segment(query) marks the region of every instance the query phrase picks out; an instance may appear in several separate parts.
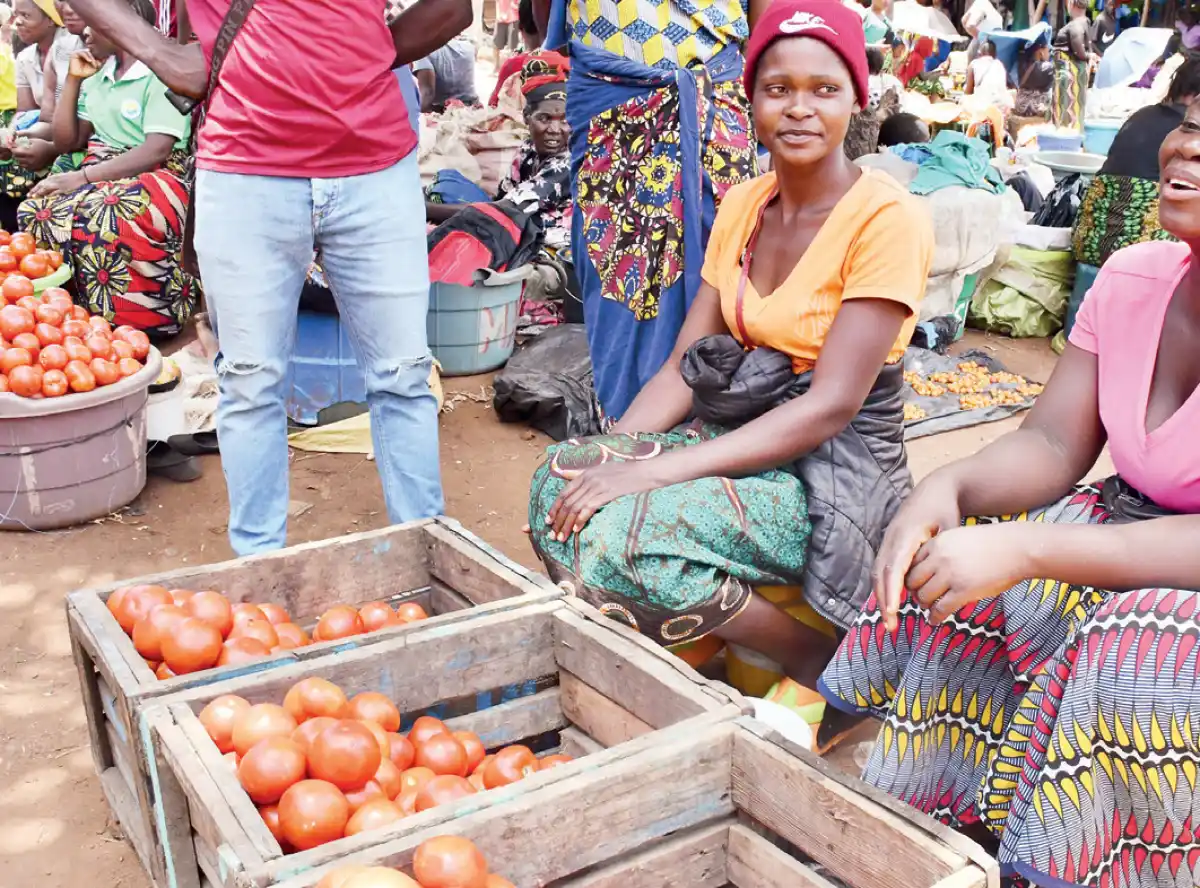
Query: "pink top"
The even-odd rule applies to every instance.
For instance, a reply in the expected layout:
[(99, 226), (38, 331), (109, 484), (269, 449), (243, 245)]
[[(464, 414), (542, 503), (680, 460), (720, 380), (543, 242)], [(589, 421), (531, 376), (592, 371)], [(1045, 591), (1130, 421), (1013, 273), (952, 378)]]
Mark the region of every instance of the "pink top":
[[(198, 136), (197, 167), (227, 173), (305, 178), (340, 178), (379, 171), (395, 164), (415, 149), (417, 142), (397, 79), (391, 71), (395, 58), (394, 41), (385, 22), (385, 0), (258, 0), (229, 51), (203, 127)], [(188, 5), (190, 23), (208, 59), (231, 0), (191, 0)]]
[(1200, 514), (1200, 449), (1195, 445), (1200, 434), (1200, 389), (1194, 391), (1185, 403), (1149, 436), (1145, 430), (1148, 401), (1166, 311), (1177, 286), (1189, 265), (1192, 253), (1185, 244), (1152, 241), (1120, 250), (1106, 262), (1080, 309), (1070, 336), (1070, 343), (1098, 357), (1098, 395), (1101, 420), (1106, 431), (1113, 462), (1121, 478), (1164, 508), (1181, 513)]

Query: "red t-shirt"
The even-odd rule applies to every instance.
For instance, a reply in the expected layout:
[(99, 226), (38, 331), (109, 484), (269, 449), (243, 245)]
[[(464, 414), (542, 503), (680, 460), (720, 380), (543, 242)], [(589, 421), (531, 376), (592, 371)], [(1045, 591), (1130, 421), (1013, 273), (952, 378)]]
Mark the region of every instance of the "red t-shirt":
[[(384, 0), (257, 0), (227, 55), (198, 140), (197, 165), (202, 169), (229, 173), (305, 178), (336, 178), (365, 174), (387, 168), (411, 153), (417, 142), (397, 80), (391, 70), (395, 55), (392, 38), (384, 20)], [(189, 0), (190, 23), (208, 59), (231, 0)]]

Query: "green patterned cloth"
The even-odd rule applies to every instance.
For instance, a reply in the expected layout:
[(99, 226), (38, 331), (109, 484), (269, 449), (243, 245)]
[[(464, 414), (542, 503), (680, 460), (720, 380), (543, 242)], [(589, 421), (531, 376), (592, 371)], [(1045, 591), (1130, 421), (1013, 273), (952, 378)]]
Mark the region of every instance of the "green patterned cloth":
[(584, 470), (604, 463), (653, 458), (666, 451), (691, 446), (724, 433), (719, 427), (694, 423), (663, 434), (611, 435), (569, 440), (549, 448), (546, 462), (536, 470), (532, 481), (529, 514), (532, 544), (555, 582), (568, 583), (579, 596), (609, 616), (627, 623), (662, 645), (672, 645), (706, 636), (743, 610), (754, 586), (800, 583), (806, 565), (811, 527), (804, 488), (799, 479), (788, 471), (773, 470), (745, 478), (703, 478), (617, 499), (596, 513), (581, 532), (560, 543), (552, 538), (544, 519), (561, 491)]
[(25, 198), (32, 187), (38, 182), (51, 175), (77, 170), (81, 167), (84, 157), (84, 151), (61, 155), (48, 167), (40, 171), (29, 171), (22, 167), (14, 160), (0, 161), (0, 195), (20, 200)]
[(1094, 177), (1083, 198), (1073, 233), (1073, 251), (1077, 261), (1100, 267), (1113, 253), (1127, 246), (1153, 240), (1174, 240), (1173, 236), (1161, 228), (1158, 215), (1159, 201), (1159, 182), (1137, 177), (1101, 174)]

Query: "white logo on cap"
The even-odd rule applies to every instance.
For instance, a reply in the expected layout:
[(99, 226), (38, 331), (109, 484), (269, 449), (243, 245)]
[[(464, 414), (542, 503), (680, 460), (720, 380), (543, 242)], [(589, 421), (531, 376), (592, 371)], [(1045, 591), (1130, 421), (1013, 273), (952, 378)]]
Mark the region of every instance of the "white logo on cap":
[(779, 30), (785, 33), (792, 34), (815, 29), (824, 29), (836, 35), (837, 31), (826, 23), (823, 17), (807, 12), (795, 12), (792, 17), (779, 25)]

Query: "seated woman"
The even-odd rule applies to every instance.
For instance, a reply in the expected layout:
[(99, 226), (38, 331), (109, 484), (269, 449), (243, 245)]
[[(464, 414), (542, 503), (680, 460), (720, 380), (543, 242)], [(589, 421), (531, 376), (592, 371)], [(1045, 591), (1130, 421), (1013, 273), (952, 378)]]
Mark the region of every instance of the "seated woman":
[(861, 169), (847, 159), (841, 146), (852, 116), (869, 103), (862, 24), (854, 11), (826, 0), (775, 0), (757, 24), (747, 48), (745, 74), (757, 134), (770, 151), (772, 172), (731, 188), (717, 212), (699, 288), (671, 357), (643, 389), (609, 435), (554, 445), (533, 478), (529, 511), (532, 544), (551, 575), (611, 617), (625, 622), (664, 646), (714, 635), (778, 661), (794, 681), (779, 695), (811, 722), (821, 718), (815, 681), (833, 648), (829, 638), (785, 614), (753, 590), (762, 585), (803, 584), (808, 604), (834, 624), (847, 627), (869, 592), (869, 565), (886, 525), (911, 485), (904, 451), (901, 359), (915, 325), (932, 258), (932, 225), (922, 205), (885, 173)]
[(460, 35), (428, 56), (413, 63), (412, 69), (416, 78), (421, 99), (421, 112), (442, 113), (448, 102), (456, 101), (468, 106), (479, 105), (475, 82), (476, 47), (473, 41), (465, 35)]
[(1179, 126), (1190, 103), (1200, 92), (1200, 58), (1189, 58), (1176, 70), (1165, 101), (1141, 108), (1129, 117), (1115, 136), (1104, 163), (1084, 194), (1073, 233), (1073, 246), (1077, 261), (1100, 267), (1116, 251), (1130, 245), (1150, 240), (1169, 240), (1171, 236), (1160, 223), (1158, 210), (1159, 196), (1159, 151), (1168, 135)]
[[(1200, 428), (1200, 279), (1195, 274), (1200, 238), (1200, 103), (1193, 103), (1184, 122), (1162, 145), (1162, 224), (1184, 243), (1141, 244), (1118, 252), (1105, 265), (1081, 308), (1066, 351), (1025, 423), (975, 455), (937, 471), (919, 485), (889, 528), (875, 568), (875, 592), (823, 677), (822, 687), (833, 705), (886, 720), (863, 777), (913, 806), (960, 828), (982, 823), (999, 836), (1001, 868), (1039, 885), (1144, 887), (1191, 884), (1200, 848), (1193, 833), (1199, 762), (1195, 732), (1200, 724), (1200, 647), (1195, 646), (1200, 596), (1200, 453), (1194, 444)], [(1107, 445), (1119, 475), (1100, 484), (1079, 486)]]
[[(87, 148), (85, 164), (77, 171), (55, 174), (37, 184), (18, 212), (21, 227), (61, 251), (74, 270), (77, 300), (92, 313), (162, 336), (176, 334), (192, 315), (200, 296), (197, 281), (182, 268), (182, 231), (189, 199), (184, 177), (190, 121), (167, 100), (163, 83), (141, 63), (117, 48), (96, 29), (87, 30), (88, 51), (73, 57), (55, 118), (55, 144), (62, 153)], [(152, 25), (156, 19), (151, 0), (131, 0), (130, 5)]]
[(1050, 59), (1049, 43), (1043, 42), (1032, 45), (1026, 52), (1023, 70), (1014, 102), (1013, 113), (1015, 117), (1048, 119), (1049, 115), (1054, 78), (1054, 67)]
[(985, 40), (980, 43), (977, 57), (969, 63), (964, 90), (967, 95), (977, 96), (980, 100), (1006, 109), (1010, 102), (1007, 71), (1004, 65), (996, 56), (996, 48), (993, 42)]

